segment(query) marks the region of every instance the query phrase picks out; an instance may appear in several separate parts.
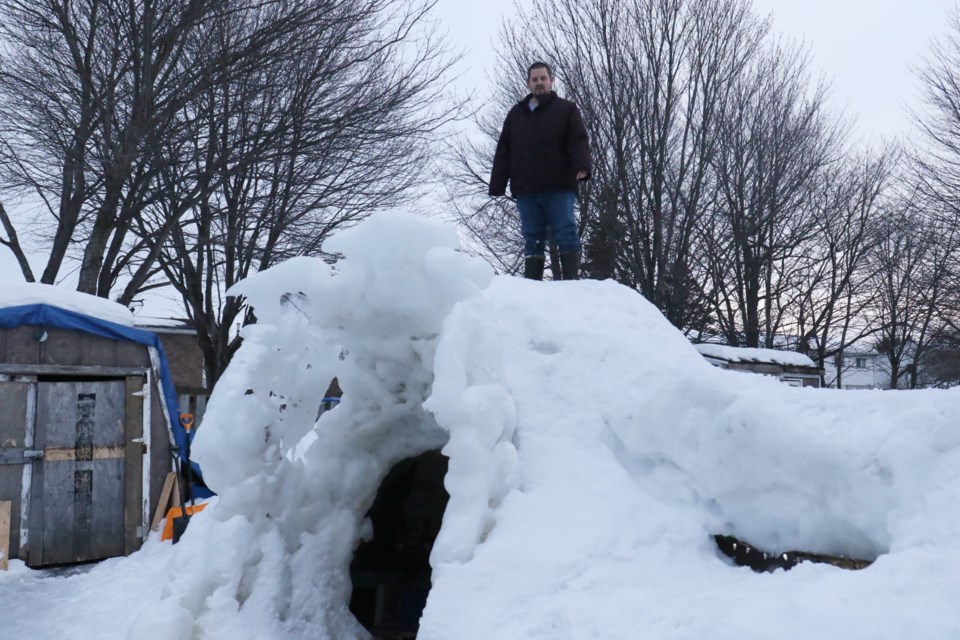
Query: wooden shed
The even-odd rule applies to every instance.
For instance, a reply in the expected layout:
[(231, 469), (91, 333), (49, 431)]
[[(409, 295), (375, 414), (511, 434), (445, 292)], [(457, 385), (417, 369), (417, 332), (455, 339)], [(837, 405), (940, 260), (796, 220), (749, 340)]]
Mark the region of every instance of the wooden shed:
[(120, 304), (39, 284), (0, 288), (0, 501), (11, 502), (9, 555), (33, 567), (92, 561), (137, 551), (148, 532), (147, 524), (158, 502), (163, 481), (173, 466), (173, 443), (184, 443), (185, 433), (178, 421), (175, 396), (163, 350), (155, 334), (133, 328), (132, 316)]
[(795, 352), (770, 349), (746, 348), (732, 347), (725, 345), (701, 343), (693, 345), (706, 360), (715, 366), (726, 369), (745, 371), (776, 377), (781, 381), (791, 386), (804, 387), (820, 387), (824, 373), (823, 369), (817, 366), (807, 355)]

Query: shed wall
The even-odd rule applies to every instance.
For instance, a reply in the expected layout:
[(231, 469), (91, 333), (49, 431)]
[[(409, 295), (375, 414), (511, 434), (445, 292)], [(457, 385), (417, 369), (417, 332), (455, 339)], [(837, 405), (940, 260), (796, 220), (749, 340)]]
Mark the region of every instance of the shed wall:
[[(77, 331), (29, 326), (0, 329), (0, 363), (8, 365), (13, 364), (63, 366), (113, 367), (150, 368), (150, 359), (146, 348), (133, 342), (112, 340)], [(46, 332), (46, 339), (41, 342), (36, 339)]]
[(167, 357), (171, 372), (173, 383), (179, 394), (187, 394), (196, 395), (206, 392), (204, 381), (204, 358), (196, 334), (172, 333), (157, 332)]

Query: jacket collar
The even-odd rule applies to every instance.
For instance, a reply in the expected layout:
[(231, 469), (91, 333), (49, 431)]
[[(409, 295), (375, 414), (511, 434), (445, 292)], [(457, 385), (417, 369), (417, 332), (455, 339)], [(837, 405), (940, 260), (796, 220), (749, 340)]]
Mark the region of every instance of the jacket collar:
[[(552, 91), (537, 100), (540, 102), (536, 108), (538, 110), (542, 109), (549, 105), (557, 96), (556, 91)], [(532, 93), (526, 96), (520, 103), (525, 110), (529, 110), (529, 102), (534, 97)]]

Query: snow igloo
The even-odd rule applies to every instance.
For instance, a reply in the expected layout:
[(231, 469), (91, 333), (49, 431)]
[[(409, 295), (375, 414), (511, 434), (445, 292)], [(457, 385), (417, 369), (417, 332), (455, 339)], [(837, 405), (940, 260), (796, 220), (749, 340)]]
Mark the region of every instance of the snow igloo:
[[(496, 276), (485, 262), (462, 253), (454, 230), (409, 214), (389, 211), (332, 238), (324, 248), (344, 257), (333, 267), (318, 259), (298, 258), (251, 277), (230, 290), (252, 303), (259, 323), (243, 328), (244, 342), (212, 396), (193, 450), (220, 502), (195, 518), (173, 553), (157, 596), (143, 607), (129, 634), (135, 638), (255, 638), (475, 640), (689, 638), (960, 638), (960, 542), (960, 436), (957, 391), (861, 392), (787, 387), (770, 378), (713, 368), (639, 293), (610, 281), (535, 282)], [(877, 560), (861, 572), (805, 562), (792, 570), (759, 574), (735, 565), (716, 549), (714, 535), (741, 538), (773, 553), (790, 549)], [(343, 390), (342, 403), (317, 417), (323, 392), (335, 377)]]

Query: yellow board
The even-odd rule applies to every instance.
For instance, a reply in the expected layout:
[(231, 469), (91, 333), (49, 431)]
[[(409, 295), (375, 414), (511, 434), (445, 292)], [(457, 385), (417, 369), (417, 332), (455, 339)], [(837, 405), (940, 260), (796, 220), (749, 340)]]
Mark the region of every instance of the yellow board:
[[(164, 526), (161, 538), (162, 541), (173, 540), (173, 522), (174, 518), (181, 517), (184, 510), (179, 507), (173, 507), (167, 512)], [(205, 502), (194, 506), (186, 506), (186, 514), (191, 515), (203, 510), (207, 505)]]
[(11, 515), (11, 501), (0, 501), (0, 570), (5, 571), (8, 569), (10, 535)]
[[(164, 483), (151, 527), (151, 530), (158, 531), (165, 514), (168, 505), (177, 485), (175, 472), (169, 472), (166, 477)], [(179, 506), (178, 502), (174, 502), (174, 506)]]

